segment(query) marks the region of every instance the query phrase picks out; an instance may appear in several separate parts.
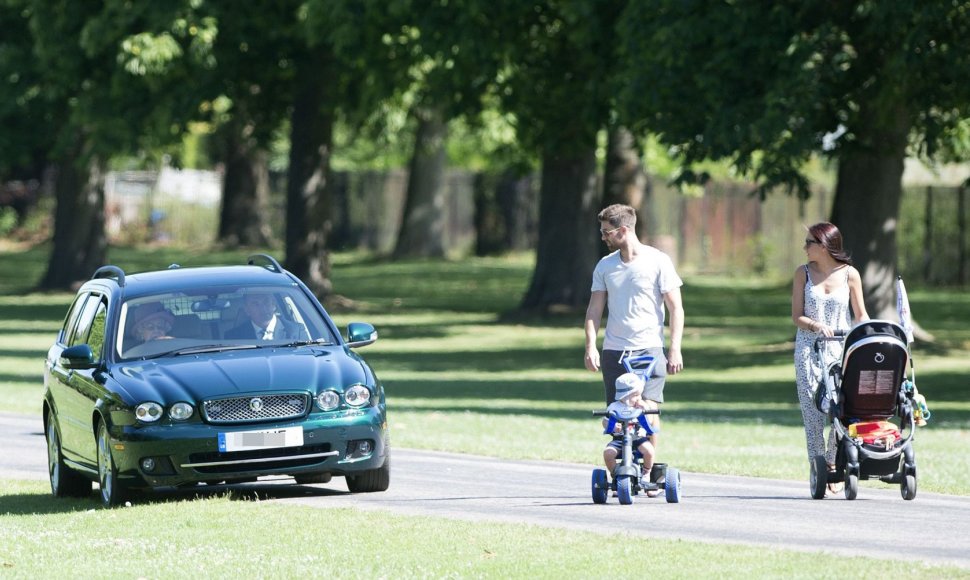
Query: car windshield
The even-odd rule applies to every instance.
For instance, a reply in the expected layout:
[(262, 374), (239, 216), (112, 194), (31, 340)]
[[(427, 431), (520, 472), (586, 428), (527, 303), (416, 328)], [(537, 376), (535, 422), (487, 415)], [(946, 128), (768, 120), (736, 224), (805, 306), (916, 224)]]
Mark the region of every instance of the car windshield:
[(121, 360), (148, 358), (170, 355), (309, 343), (330, 344), (335, 342), (330, 327), (314, 305), (297, 286), (215, 287), (199, 288), (133, 298), (122, 304), (116, 348)]

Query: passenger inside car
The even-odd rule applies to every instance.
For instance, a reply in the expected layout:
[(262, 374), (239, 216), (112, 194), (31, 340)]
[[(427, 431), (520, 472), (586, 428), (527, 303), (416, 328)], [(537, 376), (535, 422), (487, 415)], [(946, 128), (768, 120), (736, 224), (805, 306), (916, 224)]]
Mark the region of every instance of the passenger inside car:
[(136, 344), (142, 344), (154, 340), (173, 338), (168, 334), (172, 328), (175, 319), (174, 315), (158, 302), (153, 302), (140, 305), (133, 310), (131, 328), (136, 340)]
[(308, 336), (306, 330), (301, 324), (284, 318), (278, 314), (276, 294), (254, 291), (248, 291), (244, 294), (242, 307), (246, 320), (237, 326), (226, 331), (225, 338), (230, 339), (277, 340), (307, 340)]

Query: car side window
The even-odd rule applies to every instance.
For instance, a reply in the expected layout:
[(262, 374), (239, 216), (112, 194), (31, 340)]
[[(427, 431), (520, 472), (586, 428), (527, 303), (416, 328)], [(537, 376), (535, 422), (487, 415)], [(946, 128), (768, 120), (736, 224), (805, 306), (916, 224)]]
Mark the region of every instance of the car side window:
[(78, 317), (89, 295), (83, 294), (76, 297), (68, 313), (61, 331), (60, 342), (68, 345), (73, 336)]
[[(84, 304), (79, 315), (77, 325), (72, 335), (67, 343), (68, 346), (87, 343), (89, 337), (92, 329), (97, 312), (102, 305), (100, 296), (91, 294)], [(100, 339), (103, 345), (103, 330)]]
[(86, 341), (94, 354), (96, 360), (100, 360), (104, 351), (106, 323), (107, 315), (107, 305), (104, 299), (98, 301), (98, 306)]

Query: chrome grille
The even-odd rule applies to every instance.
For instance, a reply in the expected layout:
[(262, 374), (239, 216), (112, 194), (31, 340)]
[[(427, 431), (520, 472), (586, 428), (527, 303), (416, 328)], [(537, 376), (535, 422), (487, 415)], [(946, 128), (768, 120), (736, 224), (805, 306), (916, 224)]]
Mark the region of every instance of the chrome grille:
[(208, 400), (203, 402), (203, 407), (206, 418), (212, 423), (248, 422), (288, 419), (305, 415), (309, 404), (309, 395), (305, 393), (284, 394), (252, 395), (242, 397)]

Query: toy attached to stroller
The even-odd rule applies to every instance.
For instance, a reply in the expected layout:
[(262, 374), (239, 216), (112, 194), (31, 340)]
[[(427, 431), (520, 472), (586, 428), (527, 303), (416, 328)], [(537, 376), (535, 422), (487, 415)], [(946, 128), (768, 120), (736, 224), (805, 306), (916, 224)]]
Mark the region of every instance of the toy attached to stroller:
[[(647, 438), (658, 431), (646, 419), (649, 414), (661, 414), (659, 409), (646, 410), (634, 407), (601, 411), (594, 411), (593, 415), (607, 418), (604, 434), (617, 438), (623, 437), (619, 460), (610, 478), (605, 469), (594, 469), (592, 473), (592, 498), (595, 504), (605, 504), (611, 491), (615, 493), (621, 504), (628, 505), (633, 503), (633, 497), (640, 492), (654, 492), (663, 489), (667, 503), (678, 503), (680, 498), (680, 474), (678, 470), (661, 463), (654, 463), (649, 474), (642, 476), (643, 458), (633, 443), (638, 439), (638, 431), (643, 430)], [(634, 372), (644, 377), (651, 377), (654, 361), (653, 357), (644, 356), (633, 359), (625, 359), (623, 363), (629, 372)], [(622, 436), (614, 434), (618, 424), (621, 428)]]
[[(843, 340), (842, 361), (831, 364), (816, 395), (816, 407), (831, 418), (836, 434), (837, 452), (834, 472), (828, 472), (824, 455), (814, 456), (811, 466), (810, 485), (813, 499), (824, 498), (827, 483), (844, 481), (845, 499), (852, 500), (857, 497), (859, 480), (877, 478), (886, 483), (899, 484), (902, 497), (907, 500), (915, 499), (917, 487), (915, 452), (912, 444), (917, 420), (924, 420), (925, 407), (920, 405), (914, 382), (906, 377), (906, 368), (910, 361), (906, 333), (902, 327), (892, 322), (881, 320), (870, 320), (858, 324), (843, 337), (817, 338), (814, 351), (820, 357), (826, 340)], [(899, 417), (899, 425), (889, 420), (895, 417)]]

